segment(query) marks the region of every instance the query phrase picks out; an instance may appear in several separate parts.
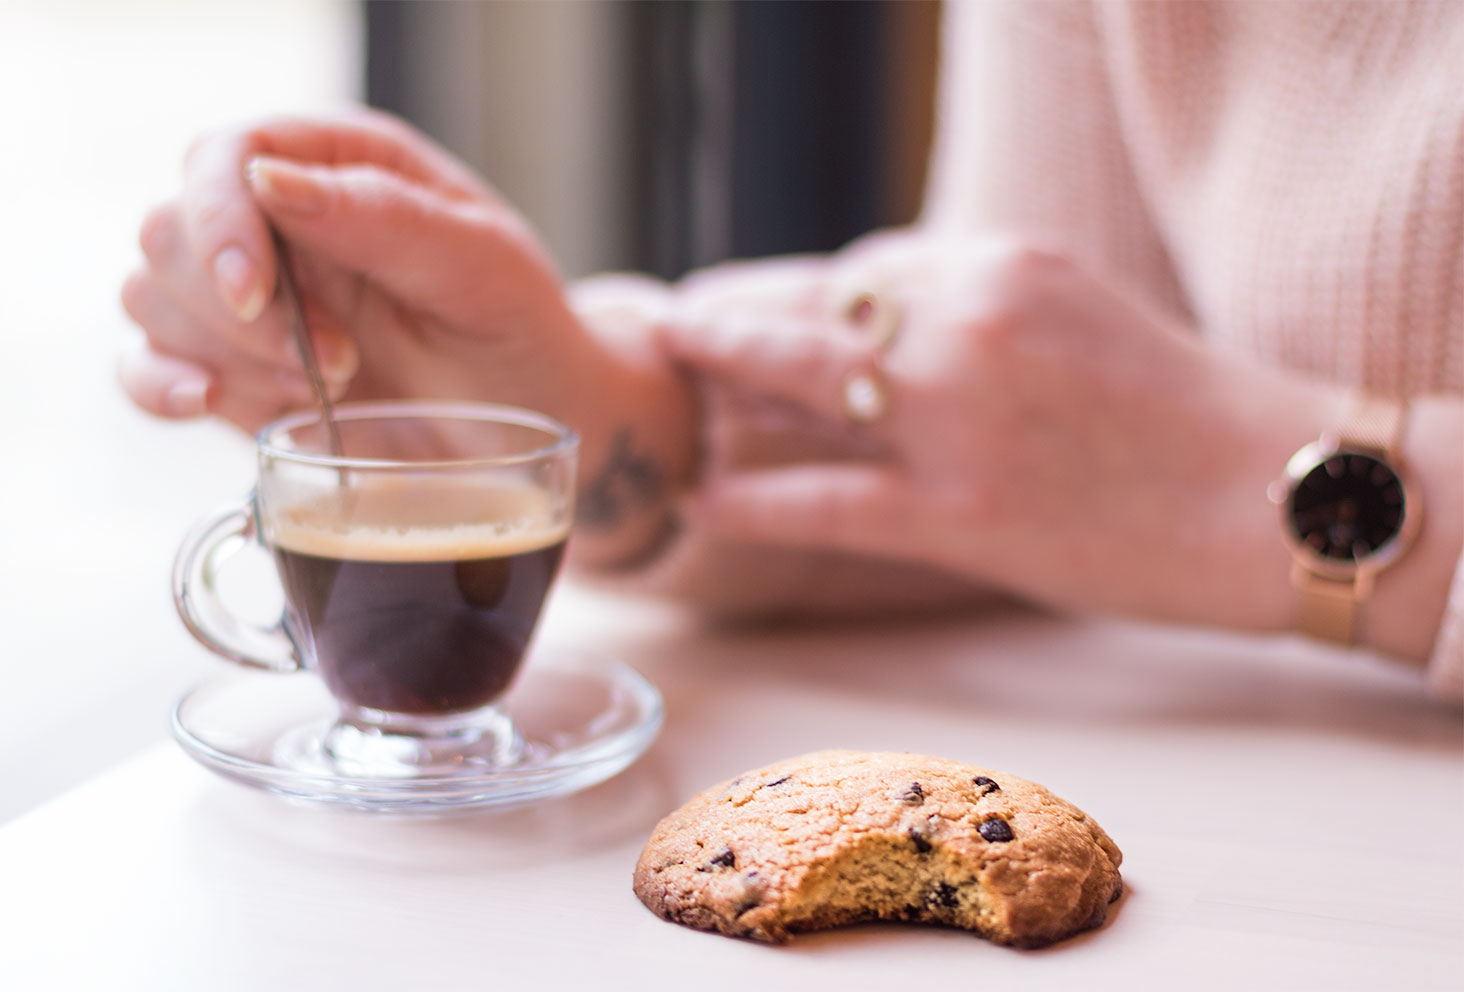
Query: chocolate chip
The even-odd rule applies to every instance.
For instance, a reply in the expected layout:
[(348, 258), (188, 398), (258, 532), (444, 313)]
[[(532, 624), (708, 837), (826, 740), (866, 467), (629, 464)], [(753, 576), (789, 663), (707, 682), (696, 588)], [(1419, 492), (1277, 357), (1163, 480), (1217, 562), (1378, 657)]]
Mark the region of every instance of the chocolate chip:
[(764, 900), (764, 883), (759, 879), (757, 870), (750, 870), (740, 878), (741, 894), (733, 908), (735, 916), (739, 917), (750, 910), (762, 904)]
[(978, 830), (981, 837), (988, 842), (1006, 842), (1014, 839), (1014, 835), (1008, 823), (999, 817), (992, 817), (983, 821), (979, 826)]
[(913, 843), (917, 851), (922, 854), (929, 853), (933, 848), (924, 831), (917, 827), (912, 827), (908, 832), (909, 837)]
[(780, 785), (788, 781), (792, 777), (789, 775), (767, 783), (765, 783), (765, 787), (770, 787)]
[(917, 780), (899, 797), (905, 803), (911, 805), (919, 805), (924, 802), (925, 794), (923, 788)]
[(707, 872), (717, 869), (735, 867), (736, 857), (734, 852), (728, 847), (724, 847), (722, 851), (715, 856), (704, 866), (697, 870)]
[(975, 797), (980, 798), (992, 792), (1001, 790), (1000, 785), (990, 778), (986, 776), (977, 776), (973, 779), (973, 783), (979, 788)]
[(926, 898), (927, 905), (944, 908), (952, 909), (958, 906), (957, 892), (956, 887), (945, 882), (939, 882), (928, 894)]
[(762, 898), (760, 893), (749, 893), (733, 907), (735, 917), (739, 917), (762, 904)]

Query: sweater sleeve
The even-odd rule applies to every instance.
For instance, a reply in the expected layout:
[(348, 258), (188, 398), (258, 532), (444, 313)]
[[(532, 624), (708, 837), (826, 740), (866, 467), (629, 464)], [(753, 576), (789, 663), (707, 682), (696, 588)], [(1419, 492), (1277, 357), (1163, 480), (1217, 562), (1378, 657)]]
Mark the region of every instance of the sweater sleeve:
[(1445, 612), (1427, 670), (1427, 679), (1430, 692), (1439, 699), (1457, 705), (1464, 704), (1464, 557), (1462, 557), (1454, 575)]
[[(1459, 393), (1461, 362), (1460, 172), (1440, 165), (1461, 146), (1460, 99), (1439, 92), (1423, 96), (1404, 67), (1410, 60), (1431, 79), (1464, 34), (1464, 17), (1442, 8), (1264, 4), (1098, 4), (1085, 0), (988, 0), (947, 4), (938, 127), (923, 225), (955, 232), (1009, 228), (1052, 240), (1128, 292), (1198, 328), (1217, 346), (1316, 376), (1389, 394)], [(1459, 562), (1427, 671), (1431, 692), (1457, 704), (1464, 696), (1464, 567)], [(1287, 138), (1322, 150), (1345, 183), (1317, 176), (1304, 155), (1277, 155)], [(1373, 117), (1339, 117), (1336, 108), (1383, 90)], [(1333, 70), (1345, 57), (1363, 86), (1339, 86)], [(1325, 207), (1310, 209), (1312, 190), (1324, 190)]]
[(1125, 141), (1100, 25), (1089, 0), (985, 0), (945, 5), (936, 133), (921, 224), (942, 233), (1016, 231), (1067, 251), (1089, 268), (1157, 309), (1185, 318), (1190, 310), (1161, 235), (1154, 222)]

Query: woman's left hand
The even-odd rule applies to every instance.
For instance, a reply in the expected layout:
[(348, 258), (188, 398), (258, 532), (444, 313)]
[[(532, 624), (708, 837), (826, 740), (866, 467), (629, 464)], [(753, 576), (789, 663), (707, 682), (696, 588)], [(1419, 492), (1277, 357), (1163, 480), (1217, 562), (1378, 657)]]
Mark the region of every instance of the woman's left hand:
[[(923, 563), (1063, 608), (1275, 630), (1289, 622), (1288, 560), (1266, 489), (1293, 451), (1334, 421), (1342, 401), (1341, 391), (1215, 352), (1169, 318), (1147, 312), (1060, 254), (1009, 242), (940, 240), (915, 232), (872, 239), (836, 258), (830, 278), (835, 284), (872, 291), (898, 308), (899, 335), (884, 352), (862, 338), (835, 298), (799, 308), (800, 333), (705, 308), (666, 336), (672, 355), (703, 375), (796, 404), (879, 452), (865, 457), (746, 469), (710, 469), (688, 509), (695, 524), (720, 537), (899, 558)], [(888, 397), (887, 410), (867, 424), (849, 418), (844, 385), (860, 373), (874, 373)]]

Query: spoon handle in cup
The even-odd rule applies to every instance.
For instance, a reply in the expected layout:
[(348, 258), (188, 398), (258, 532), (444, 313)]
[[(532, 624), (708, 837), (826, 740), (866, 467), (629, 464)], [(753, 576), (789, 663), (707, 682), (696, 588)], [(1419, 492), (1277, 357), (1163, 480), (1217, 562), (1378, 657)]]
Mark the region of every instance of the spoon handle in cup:
[(293, 335), (305, 373), (315, 397), (327, 435), (330, 453), (336, 457), (344, 457), (342, 441), (317, 355), (305, 321), (304, 312), (291, 268), (289, 250), (277, 231), (272, 233), (278, 260), (278, 291), (284, 301)]

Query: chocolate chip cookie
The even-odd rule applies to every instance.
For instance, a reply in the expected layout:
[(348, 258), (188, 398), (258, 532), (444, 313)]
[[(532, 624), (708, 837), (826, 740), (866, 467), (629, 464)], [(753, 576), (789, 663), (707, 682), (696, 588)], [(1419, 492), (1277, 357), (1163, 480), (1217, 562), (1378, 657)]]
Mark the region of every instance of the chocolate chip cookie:
[(1119, 849), (1087, 814), (1039, 785), (1006, 774), (945, 759), (910, 754), (825, 751), (786, 760), (740, 776), (701, 793), (657, 824), (634, 872), (634, 891), (645, 905), (660, 916), (695, 928), (772, 942), (785, 942), (795, 933), (869, 920), (899, 920), (962, 927), (1009, 946), (1040, 947), (1101, 924), (1121, 890)]

